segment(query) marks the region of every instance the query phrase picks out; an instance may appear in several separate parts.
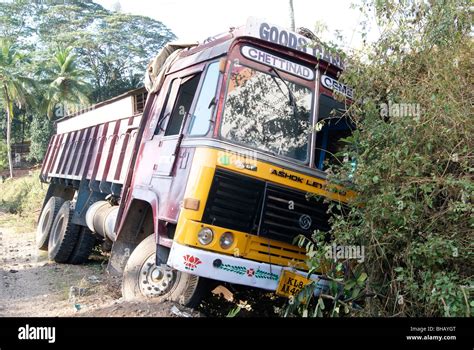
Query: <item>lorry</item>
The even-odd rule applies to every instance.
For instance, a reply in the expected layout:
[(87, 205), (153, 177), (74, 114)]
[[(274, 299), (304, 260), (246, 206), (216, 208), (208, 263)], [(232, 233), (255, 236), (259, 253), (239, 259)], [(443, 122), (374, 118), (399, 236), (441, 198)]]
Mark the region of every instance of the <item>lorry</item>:
[(59, 263), (79, 264), (85, 262), (95, 245), (100, 244), (110, 255), (107, 270), (110, 274), (122, 277), (122, 295), (126, 299), (172, 300), (188, 306), (195, 306), (214, 280), (273, 291), (289, 298), (313, 280), (316, 294), (328, 285), (318, 273), (308, 274), (305, 250), (296, 244), (297, 237), (309, 237), (316, 231), (330, 231), (328, 201), (348, 203), (355, 194), (350, 190), (328, 183), (325, 170), (328, 165), (341, 159), (337, 155), (343, 138), (351, 134), (353, 127), (343, 112), (345, 106), (337, 94), (350, 101), (353, 91), (336, 79), (345, 66), (342, 59), (308, 37), (251, 17), (244, 25), (195, 45), (169, 45), (150, 68), (151, 76), (147, 89), (137, 89), (57, 121), (57, 131), (51, 138), (40, 174), (41, 181), (49, 184), (38, 222), (37, 247), (47, 251), (50, 259)]

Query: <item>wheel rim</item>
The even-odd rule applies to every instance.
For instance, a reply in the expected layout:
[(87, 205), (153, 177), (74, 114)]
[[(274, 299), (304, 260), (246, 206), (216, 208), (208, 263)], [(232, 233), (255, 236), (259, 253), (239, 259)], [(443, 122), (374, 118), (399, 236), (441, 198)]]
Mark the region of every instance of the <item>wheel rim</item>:
[(162, 296), (170, 292), (174, 285), (177, 279), (177, 271), (170, 268), (165, 265), (157, 266), (155, 262), (155, 256), (153, 253), (145, 262), (142, 266), (139, 273), (139, 279), (138, 284), (142, 295), (152, 298)]

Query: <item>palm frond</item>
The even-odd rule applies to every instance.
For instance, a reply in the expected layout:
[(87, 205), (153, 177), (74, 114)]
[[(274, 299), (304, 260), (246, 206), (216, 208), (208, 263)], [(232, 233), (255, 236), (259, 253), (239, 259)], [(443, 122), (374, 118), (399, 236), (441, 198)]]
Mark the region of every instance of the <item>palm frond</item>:
[(78, 68), (76, 64), (77, 58), (74, 54), (72, 47), (67, 48), (58, 48), (53, 57), (54, 67), (48, 72), (49, 78), (48, 90), (45, 95), (49, 102), (47, 108), (47, 114), (50, 119), (53, 118), (54, 110), (58, 104), (62, 104), (66, 108), (74, 108), (86, 105), (90, 102), (86, 94), (90, 91), (89, 85), (83, 80), (85, 72)]

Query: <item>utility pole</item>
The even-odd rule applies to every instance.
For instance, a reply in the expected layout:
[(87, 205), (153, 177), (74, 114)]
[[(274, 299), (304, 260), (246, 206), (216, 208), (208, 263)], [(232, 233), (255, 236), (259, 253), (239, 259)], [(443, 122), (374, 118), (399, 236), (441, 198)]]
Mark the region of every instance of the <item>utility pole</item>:
[(290, 14), (290, 26), (292, 31), (295, 31), (295, 20), (294, 11), (293, 0), (289, 0)]

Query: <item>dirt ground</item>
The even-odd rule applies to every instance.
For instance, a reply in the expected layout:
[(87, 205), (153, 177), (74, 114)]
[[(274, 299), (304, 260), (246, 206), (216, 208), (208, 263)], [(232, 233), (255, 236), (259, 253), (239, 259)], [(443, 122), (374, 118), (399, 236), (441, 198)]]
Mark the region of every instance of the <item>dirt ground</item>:
[(49, 262), (46, 252), (39, 252), (35, 247), (35, 233), (29, 233), (18, 234), (0, 227), (0, 257), (1, 261), (0, 276), (0, 316), (25, 317), (87, 316), (114, 316), (118, 317), (133, 316), (173, 317), (200, 316), (200, 313), (172, 303), (164, 303), (160, 304), (152, 303), (126, 302), (121, 300), (119, 287), (109, 280), (105, 273), (106, 261), (102, 258), (95, 256), (85, 265), (68, 265)]
[(194, 310), (169, 302), (159, 304), (151, 302), (127, 302), (121, 299), (120, 282), (110, 279), (105, 271), (107, 260), (103, 256), (93, 255), (87, 264), (81, 265), (58, 264), (48, 261), (47, 252), (39, 252), (35, 247), (35, 233), (16, 233), (10, 229), (0, 226), (0, 317), (70, 317), (91, 316), (114, 317), (199, 317), (204, 316), (225, 317), (232, 313), (238, 317), (255, 316), (276, 316), (278, 308), (274, 306), (283, 304), (273, 293), (266, 293), (259, 290), (229, 286), (220, 286), (214, 294), (210, 293), (202, 302), (198, 309)]

